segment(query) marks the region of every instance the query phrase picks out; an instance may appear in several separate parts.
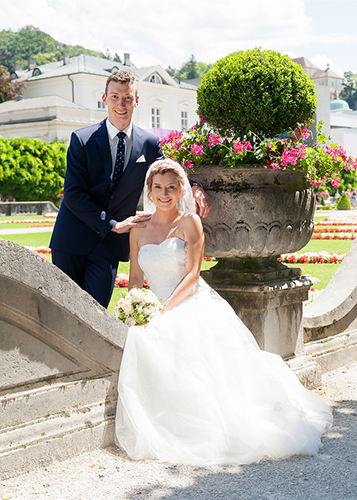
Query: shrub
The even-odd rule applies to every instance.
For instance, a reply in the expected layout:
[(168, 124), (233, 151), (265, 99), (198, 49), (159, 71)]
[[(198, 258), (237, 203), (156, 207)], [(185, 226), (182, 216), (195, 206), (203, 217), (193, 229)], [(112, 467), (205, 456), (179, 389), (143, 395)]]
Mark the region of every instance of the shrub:
[(339, 198), (336, 206), (337, 210), (350, 210), (351, 208), (351, 204), (345, 192)]
[(272, 50), (261, 51), (259, 47), (251, 50), (235, 52), (215, 63), (211, 70), (202, 76), (202, 81), (197, 90), (198, 111), (209, 125), (219, 130), (222, 134), (235, 135), (242, 137), (251, 132), (261, 137), (274, 136), (290, 129), (295, 129), (300, 125), (309, 125), (316, 110), (317, 103), (314, 85), (299, 64), (293, 62), (290, 58)]
[(57, 196), (63, 189), (65, 169), (66, 169), (66, 155), (67, 145), (58, 142), (48, 143), (36, 139), (22, 138), (16, 138), (4, 139), (0, 137), (0, 192), (4, 197), (11, 196), (20, 201), (47, 201), (45, 200), (58, 201)]

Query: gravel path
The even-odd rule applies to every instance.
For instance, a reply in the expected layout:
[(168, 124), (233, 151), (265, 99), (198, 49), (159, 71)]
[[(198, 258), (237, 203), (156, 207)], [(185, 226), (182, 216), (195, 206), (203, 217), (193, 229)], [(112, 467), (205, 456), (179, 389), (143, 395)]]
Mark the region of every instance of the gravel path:
[(258, 464), (242, 466), (221, 466), (199, 467), (166, 464), (155, 461), (133, 461), (115, 447), (89, 452), (67, 461), (54, 463), (48, 467), (0, 482), (0, 499), (33, 500), (130, 500), (134, 499), (159, 500), (219, 500), (357, 500), (357, 362), (324, 375), (323, 386), (317, 390), (334, 408), (334, 427), (323, 438), (323, 446), (317, 457), (295, 457), (280, 461), (263, 461)]

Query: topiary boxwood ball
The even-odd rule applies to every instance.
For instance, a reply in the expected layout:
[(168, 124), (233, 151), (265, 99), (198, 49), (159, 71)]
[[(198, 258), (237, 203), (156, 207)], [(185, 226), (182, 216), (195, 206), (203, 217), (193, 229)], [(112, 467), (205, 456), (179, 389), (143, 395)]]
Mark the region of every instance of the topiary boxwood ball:
[(202, 76), (202, 81), (197, 90), (198, 113), (203, 116), (208, 124), (217, 129), (223, 134), (243, 136), (251, 131), (261, 137), (273, 137), (289, 129), (303, 124), (307, 125), (311, 123), (317, 104), (314, 84), (299, 64), (293, 62), (290, 58), (272, 50), (263, 50), (256, 49), (236, 52), (216, 62), (210, 71)]

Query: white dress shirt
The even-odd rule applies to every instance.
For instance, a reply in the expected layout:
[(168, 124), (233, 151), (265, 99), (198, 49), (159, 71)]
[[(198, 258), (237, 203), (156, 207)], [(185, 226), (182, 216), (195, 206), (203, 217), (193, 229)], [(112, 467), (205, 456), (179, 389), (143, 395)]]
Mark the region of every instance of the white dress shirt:
[[(116, 159), (118, 140), (117, 134), (120, 132), (107, 118), (106, 123), (111, 154), (112, 160), (112, 173), (114, 173)], [(125, 141), (125, 150), (124, 171), (129, 161), (132, 149), (132, 122), (130, 125), (122, 131), (126, 134)]]

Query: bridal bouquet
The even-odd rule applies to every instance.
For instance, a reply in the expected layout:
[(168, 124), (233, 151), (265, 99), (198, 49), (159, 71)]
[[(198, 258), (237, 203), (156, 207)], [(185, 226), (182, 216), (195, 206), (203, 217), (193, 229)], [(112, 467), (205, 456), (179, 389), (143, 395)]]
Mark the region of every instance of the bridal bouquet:
[(162, 312), (163, 307), (161, 302), (151, 290), (145, 289), (139, 289), (135, 287), (128, 292), (123, 294), (115, 306), (115, 316), (128, 326), (135, 326), (148, 324), (151, 320)]

